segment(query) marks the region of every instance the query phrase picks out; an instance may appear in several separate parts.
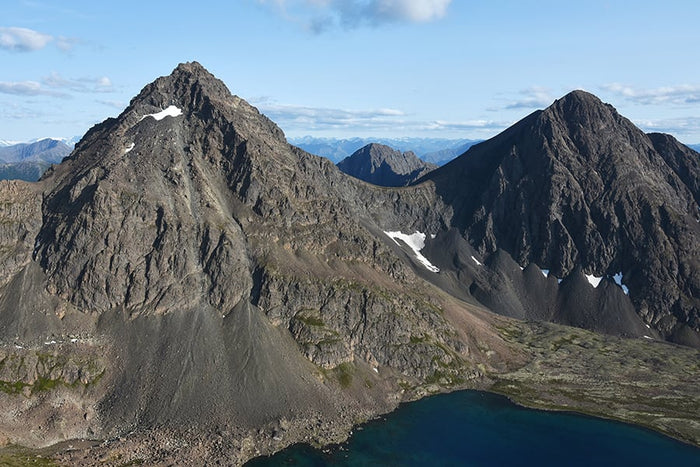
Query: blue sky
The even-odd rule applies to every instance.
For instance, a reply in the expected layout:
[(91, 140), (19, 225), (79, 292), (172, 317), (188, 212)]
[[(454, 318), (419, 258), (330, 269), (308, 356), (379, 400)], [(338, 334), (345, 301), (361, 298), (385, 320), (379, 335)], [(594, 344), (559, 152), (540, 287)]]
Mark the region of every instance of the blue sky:
[(585, 89), (595, 94), (647, 131), (667, 131), (686, 143), (700, 143), (700, 1), (589, 1), (351, 0), (256, 0), (172, 2), (123, 0), (119, 2), (4, 0), (0, 8), (0, 139), (23, 140), (46, 136), (69, 137), (79, 135), (104, 118), (117, 115), (146, 83), (169, 73), (179, 62), (197, 60), (226, 83), (233, 93), (245, 98), (279, 124), (288, 136), (351, 136), (488, 138), (538, 108), (543, 108), (572, 89)]

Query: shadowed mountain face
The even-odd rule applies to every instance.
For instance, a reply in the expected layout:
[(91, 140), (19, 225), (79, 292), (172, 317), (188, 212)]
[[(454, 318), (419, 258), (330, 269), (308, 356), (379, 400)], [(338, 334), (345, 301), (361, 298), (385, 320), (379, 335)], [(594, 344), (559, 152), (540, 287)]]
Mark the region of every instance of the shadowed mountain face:
[(595, 276), (612, 277), (620, 273), (634, 307), (645, 321), (674, 341), (698, 345), (700, 281), (700, 230), (698, 222), (698, 154), (666, 135), (646, 135), (608, 105), (584, 91), (574, 91), (543, 111), (535, 112), (494, 138), (471, 148), (466, 154), (428, 175), (443, 201), (454, 209), (453, 224), (480, 254), (486, 255), (504, 249), (521, 265), (534, 263), (563, 279), (577, 268)]
[(361, 148), (354, 153), (337, 164), (338, 168), (343, 172), (354, 177), (375, 185), (391, 187), (405, 186), (415, 181), (437, 167), (436, 165), (422, 161), (412, 152), (402, 152), (385, 145), (372, 143)]
[[(526, 326), (488, 312), (529, 320), (557, 321), (620, 336), (662, 336), (693, 345), (697, 343), (698, 222), (696, 198), (697, 164), (685, 158), (698, 156), (664, 136), (646, 136), (592, 95), (573, 93), (408, 187), (378, 187), (345, 175), (329, 161), (289, 145), (280, 129), (196, 63), (186, 63), (146, 86), (121, 114), (92, 128), (65, 161), (49, 170), (39, 183), (0, 182), (0, 440), (40, 446), (71, 438), (103, 439), (136, 432), (129, 441), (191, 460), (206, 457), (232, 463), (303, 440), (324, 443), (341, 440), (353, 424), (394, 408), (400, 402), (438, 391), (492, 384), (492, 376), (525, 366), (532, 356), (514, 338), (513, 326)], [(628, 294), (610, 278), (593, 288), (587, 275), (617, 275)]]

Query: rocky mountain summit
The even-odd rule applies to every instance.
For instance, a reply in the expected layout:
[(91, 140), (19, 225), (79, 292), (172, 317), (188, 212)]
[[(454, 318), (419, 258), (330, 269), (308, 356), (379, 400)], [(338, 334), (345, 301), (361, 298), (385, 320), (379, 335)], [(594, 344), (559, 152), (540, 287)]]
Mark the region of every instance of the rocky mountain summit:
[[(597, 97), (582, 91), (574, 91), (544, 110), (535, 112), (494, 138), (473, 147), (461, 157), (431, 173), (424, 179), (433, 183), (440, 198), (455, 211), (450, 223), (480, 255), (490, 255), (500, 250), (506, 251), (522, 268), (532, 263), (559, 279), (565, 279), (577, 270), (610, 284), (618, 281), (620, 291), (626, 291), (633, 307), (645, 323), (673, 341), (699, 347), (700, 311), (700, 238), (698, 198), (699, 154), (682, 145), (669, 135), (645, 134)], [(628, 307), (622, 294), (600, 300), (617, 303), (616, 307)], [(609, 307), (590, 304), (589, 310), (601, 319)], [(566, 319), (567, 324), (587, 325)]]
[(343, 172), (354, 177), (375, 185), (391, 187), (405, 186), (417, 180), (439, 166), (421, 160), (412, 152), (401, 152), (383, 144), (370, 143), (355, 152), (337, 164), (338, 168)]
[[(576, 409), (637, 422), (700, 444), (696, 421), (700, 400), (690, 366), (697, 363), (698, 351), (642, 338), (663, 337), (692, 344), (697, 331), (697, 249), (696, 202), (689, 187), (697, 180), (696, 165), (685, 158), (698, 156), (664, 136), (655, 143), (590, 95), (574, 93), (407, 187), (388, 188), (365, 183), (343, 173), (332, 163), (288, 144), (281, 130), (196, 62), (184, 64), (145, 87), (121, 114), (92, 127), (62, 164), (52, 167), (38, 183), (1, 182), (0, 196), (0, 442), (40, 447), (72, 439), (101, 440), (85, 449), (54, 449), (67, 464), (136, 463), (241, 462), (299, 441), (320, 444), (344, 440), (352, 426), (426, 394), (463, 388), (489, 388), (541, 407)], [(607, 336), (542, 322), (553, 321), (601, 331)], [(595, 288), (585, 274), (612, 275)], [(652, 243), (674, 258), (650, 251)], [(667, 398), (684, 401), (682, 406), (666, 403)]]

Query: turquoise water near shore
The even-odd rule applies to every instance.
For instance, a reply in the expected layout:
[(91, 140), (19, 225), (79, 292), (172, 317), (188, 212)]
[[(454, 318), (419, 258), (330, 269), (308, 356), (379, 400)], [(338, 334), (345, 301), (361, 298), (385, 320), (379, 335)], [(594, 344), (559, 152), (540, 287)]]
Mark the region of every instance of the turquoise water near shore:
[(431, 397), (401, 406), (393, 413), (359, 427), (346, 443), (321, 451), (305, 445), (295, 445), (271, 457), (254, 459), (246, 465), (251, 467), (274, 466), (526, 466), (680, 466), (700, 467), (700, 449), (680, 442), (646, 429), (617, 422), (569, 413), (540, 411), (517, 406), (504, 397), (477, 391), (460, 391)]

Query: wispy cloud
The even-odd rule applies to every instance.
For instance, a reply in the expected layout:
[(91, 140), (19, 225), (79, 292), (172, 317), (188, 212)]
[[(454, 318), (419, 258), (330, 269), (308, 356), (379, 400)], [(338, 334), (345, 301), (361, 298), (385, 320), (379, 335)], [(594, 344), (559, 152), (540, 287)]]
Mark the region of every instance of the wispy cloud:
[(394, 109), (354, 110), (337, 109), (277, 104), (264, 101), (253, 102), (264, 113), (275, 122), (290, 124), (301, 126), (308, 126), (312, 129), (329, 128), (337, 128), (349, 126), (364, 126), (382, 124), (393, 122), (405, 115), (402, 111)]
[(540, 109), (549, 106), (555, 99), (550, 90), (546, 88), (537, 86), (534, 86), (520, 91), (516, 97), (512, 99), (506, 104), (504, 106), (490, 109), (489, 110), (495, 111), (519, 109)]
[(64, 93), (43, 87), (41, 83), (33, 81), (20, 81), (18, 82), (0, 82), (0, 93), (16, 95), (31, 96), (41, 96), (64, 97), (68, 97), (68, 95)]
[(54, 43), (56, 47), (65, 52), (70, 51), (76, 44), (80, 42), (79, 39), (62, 36), (55, 37), (32, 29), (17, 27), (0, 27), (0, 48), (12, 52), (30, 52), (40, 50), (46, 47), (49, 43)]
[(311, 31), (318, 33), (340, 26), (349, 29), (361, 26), (376, 26), (391, 22), (407, 22), (420, 23), (433, 21), (444, 17), (452, 0), (256, 0), (261, 4), (272, 7), (285, 18), (298, 22)]
[(49, 76), (42, 78), (42, 83), (51, 88), (56, 89), (60, 89), (83, 93), (104, 92), (109, 92), (113, 91), (112, 81), (108, 77), (90, 78), (86, 77), (74, 79), (69, 79), (65, 78), (56, 72), (52, 72)]
[(47, 46), (54, 38), (50, 35), (41, 33), (31, 29), (15, 27), (0, 27), (0, 48), (11, 51), (22, 52), (28, 52), (38, 50)]
[[(686, 118), (679, 118), (656, 120), (635, 120), (634, 123), (645, 131), (648, 132), (658, 132), (671, 134), (682, 140), (688, 139), (684, 136), (690, 136), (700, 134), (700, 117), (688, 117)], [(689, 141), (693, 143), (697, 141)]]
[(326, 131), (331, 130), (344, 133), (361, 134), (373, 133), (400, 134), (417, 134), (425, 132), (446, 132), (455, 133), (466, 132), (490, 135), (505, 128), (511, 122), (504, 122), (485, 120), (457, 121), (433, 120), (416, 120), (401, 110), (386, 108), (363, 110), (355, 110), (286, 105), (271, 103), (266, 99), (251, 99), (252, 103), (256, 105), (261, 111), (287, 131), (307, 133), (317, 131)]
[(20, 105), (12, 102), (0, 102), (0, 119), (24, 120), (27, 119), (36, 119), (42, 117), (43, 113), (24, 105)]
[(601, 89), (620, 96), (635, 103), (643, 105), (669, 104), (680, 105), (696, 104), (700, 103), (700, 85), (691, 85), (687, 84), (663, 87), (652, 89), (642, 89), (616, 83), (612, 83), (601, 86)]
[(76, 93), (103, 93), (112, 92), (113, 88), (111, 80), (106, 77), (90, 78), (67, 79), (55, 72), (43, 78), (40, 82), (28, 80), (26, 81), (4, 82), (0, 82), (0, 93), (6, 94), (26, 96), (47, 96), (52, 97), (67, 98), (71, 97), (71, 92)]
[(116, 100), (96, 100), (97, 103), (111, 107), (119, 110), (123, 110), (126, 106), (126, 103), (122, 101)]

